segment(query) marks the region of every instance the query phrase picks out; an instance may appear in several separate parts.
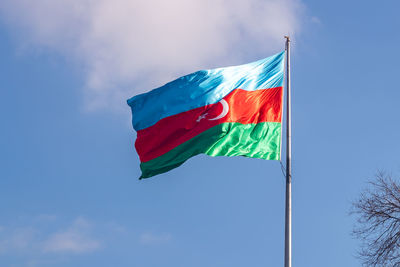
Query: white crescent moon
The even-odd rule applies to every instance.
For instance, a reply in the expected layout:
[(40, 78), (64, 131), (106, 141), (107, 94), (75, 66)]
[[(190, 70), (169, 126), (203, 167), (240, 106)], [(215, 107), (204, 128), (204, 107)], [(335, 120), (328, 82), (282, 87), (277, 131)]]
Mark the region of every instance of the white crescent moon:
[(221, 103), (223, 107), (223, 109), (221, 113), (216, 117), (211, 119), (207, 119), (211, 121), (213, 120), (217, 120), (222, 118), (226, 116), (229, 111), (229, 106), (227, 102), (223, 99), (218, 103)]

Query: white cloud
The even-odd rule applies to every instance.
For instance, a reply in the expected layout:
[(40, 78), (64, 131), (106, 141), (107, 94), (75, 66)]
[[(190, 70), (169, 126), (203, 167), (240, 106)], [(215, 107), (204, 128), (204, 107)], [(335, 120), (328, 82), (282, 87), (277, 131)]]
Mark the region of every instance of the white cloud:
[(58, 266), (60, 265), (60, 261), (59, 260), (49, 259), (29, 259), (25, 264), (25, 266), (29, 267), (50, 266)]
[(132, 0), (1, 0), (0, 11), (7, 24), (18, 33), (22, 43), (51, 49), (61, 53), (68, 58), (72, 58), (83, 67), (86, 81), (85, 92), (89, 108), (112, 106), (117, 102), (120, 106), (125, 99), (133, 94), (148, 90), (178, 76), (199, 69), (242, 63), (283, 50), (283, 35), (299, 33), (303, 20), (303, 6), (300, 0)]
[[(85, 219), (81, 217), (77, 217), (67, 228), (59, 228), (55, 231), (47, 232), (38, 225), (19, 227), (11, 227), (5, 228), (0, 234), (0, 253), (17, 253), (21, 252), (27, 254), (33, 254), (38, 255), (44, 253), (85, 253), (94, 251), (100, 248), (101, 243), (97, 240), (92, 238), (90, 234), (92, 230), (92, 225)], [(32, 221), (37, 221), (36, 218)], [(48, 215), (46, 218), (50, 218)]]
[(317, 25), (322, 25), (322, 24), (321, 20), (317, 17), (313, 16), (314, 17), (310, 17), (312, 18), (310, 19), (312, 23), (316, 24)]
[(150, 245), (154, 245), (161, 244), (169, 242), (172, 238), (172, 235), (168, 233), (157, 234), (151, 233), (147, 232), (149, 233), (145, 233), (141, 234), (140, 238), (140, 242), (143, 244)]
[(36, 237), (36, 230), (31, 227), (24, 227), (20, 228), (14, 228), (16, 229), (4, 228), (3, 232), (0, 236), (0, 253), (6, 253), (12, 251), (19, 251), (31, 249), (33, 247), (32, 245)]
[(88, 233), (91, 227), (89, 222), (82, 218), (77, 218), (74, 222), (71, 227), (65, 230), (55, 233), (51, 235), (44, 241), (43, 246), (43, 251), (47, 253), (53, 253), (51, 252), (62, 253), (78, 253), (91, 252), (98, 249), (100, 246), (100, 242), (89, 237)]
[(57, 218), (57, 216), (50, 214), (41, 214), (37, 216), (34, 219), (34, 221), (42, 223), (48, 223), (55, 222)]

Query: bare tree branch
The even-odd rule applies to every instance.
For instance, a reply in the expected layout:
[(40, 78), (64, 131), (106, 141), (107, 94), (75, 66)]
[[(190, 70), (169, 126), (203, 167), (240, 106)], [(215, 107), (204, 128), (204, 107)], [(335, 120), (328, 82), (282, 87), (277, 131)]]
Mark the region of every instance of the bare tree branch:
[(361, 241), (361, 248), (357, 253), (364, 266), (372, 266), (377, 267), (386, 266), (400, 266), (400, 184), (390, 176), (381, 171), (376, 174), (376, 180), (370, 182), (370, 188), (366, 190), (361, 194), (359, 199), (353, 203), (351, 214), (357, 216), (357, 222), (353, 230), (353, 236)]

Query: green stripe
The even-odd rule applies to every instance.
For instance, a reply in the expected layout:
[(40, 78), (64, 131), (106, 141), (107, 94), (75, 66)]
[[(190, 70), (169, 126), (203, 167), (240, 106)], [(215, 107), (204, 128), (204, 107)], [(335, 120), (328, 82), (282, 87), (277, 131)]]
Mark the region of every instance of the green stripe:
[(161, 156), (146, 162), (142, 162), (140, 165), (142, 172), (140, 179), (149, 177), (166, 172), (181, 165), (189, 158), (202, 153), (212, 156), (244, 156), (253, 158), (257, 158), (269, 160), (280, 160), (281, 123), (273, 122), (266, 122), (255, 124), (244, 124), (236, 123), (223, 123), (213, 127), (205, 131)]

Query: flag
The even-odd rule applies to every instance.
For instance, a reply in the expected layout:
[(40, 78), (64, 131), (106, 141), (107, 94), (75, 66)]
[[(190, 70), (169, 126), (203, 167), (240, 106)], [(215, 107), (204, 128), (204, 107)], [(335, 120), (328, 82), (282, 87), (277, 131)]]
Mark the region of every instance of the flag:
[(284, 52), (255, 62), (242, 65), (208, 70), (201, 70), (177, 79), (149, 92), (134, 96), (126, 101), (131, 108), (133, 128), (138, 132), (135, 146), (141, 162), (140, 166), (142, 173), (140, 179), (149, 177), (166, 172), (179, 166), (192, 157), (202, 153), (211, 156), (241, 156), (271, 160), (280, 160), (281, 148), (281, 140)]

